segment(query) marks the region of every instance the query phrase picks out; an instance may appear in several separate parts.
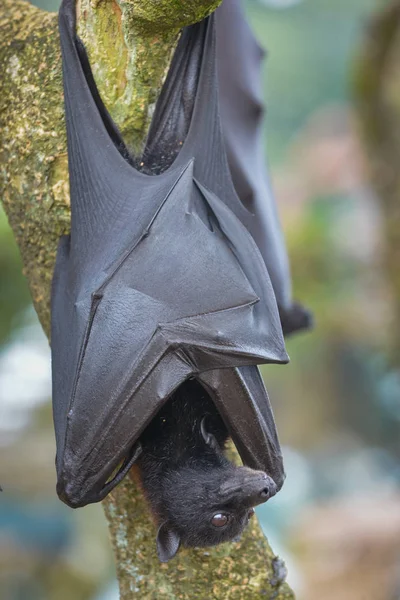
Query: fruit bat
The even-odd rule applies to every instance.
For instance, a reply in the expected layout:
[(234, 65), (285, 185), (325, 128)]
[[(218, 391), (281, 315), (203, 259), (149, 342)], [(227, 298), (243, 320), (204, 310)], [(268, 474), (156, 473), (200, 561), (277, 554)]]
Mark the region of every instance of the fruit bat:
[(75, 1), (64, 0), (60, 10), (60, 21), (71, 199), (71, 234), (60, 239), (52, 290), (52, 342), (53, 408), (57, 449), (57, 491), (62, 500), (74, 507), (101, 500), (125, 475), (141, 454), (140, 437), (155, 416), (182, 383), (194, 377), (209, 394), (246, 466), (266, 472), (280, 489), (284, 476), (281, 454), (270, 404), (256, 364), (288, 362), (276, 299), (267, 268), (268, 248), (260, 250), (253, 237), (259, 218), (238, 195), (240, 185), (232, 180), (236, 168), (229, 166), (220, 114), (215, 15), (183, 31), (157, 105), (143, 156), (135, 159), (129, 152), (98, 94), (84, 48), (75, 33)]

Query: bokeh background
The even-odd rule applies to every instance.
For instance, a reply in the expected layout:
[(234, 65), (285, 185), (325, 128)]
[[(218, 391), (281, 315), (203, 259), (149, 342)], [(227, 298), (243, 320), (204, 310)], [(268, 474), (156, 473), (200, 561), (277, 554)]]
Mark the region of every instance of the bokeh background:
[[(400, 422), (400, 377), (390, 365), (387, 351), (391, 317), (388, 287), (381, 264), (385, 242), (379, 200), (370, 187), (352, 99), (353, 66), (370, 16), (383, 4), (377, 0), (246, 0), (245, 5), (259, 41), (269, 51), (265, 66), (265, 95), (267, 103), (266, 142), (272, 177), (291, 256), (295, 296), (314, 310), (316, 330), (288, 341), (291, 365), (262, 369), (272, 401), (286, 460), (287, 478), (283, 491), (257, 512), (272, 544), (287, 563), (290, 582), (300, 600), (400, 600)], [(0, 482), (5, 490), (0, 499), (0, 600), (118, 600), (105, 520), (100, 505), (72, 511), (61, 504), (55, 495), (54, 442), (50, 402), (50, 357), (48, 345), (35, 316), (21, 266), (19, 254), (4, 214), (0, 211)], [(38, 0), (33, 3), (49, 10), (57, 10), (57, 0)]]

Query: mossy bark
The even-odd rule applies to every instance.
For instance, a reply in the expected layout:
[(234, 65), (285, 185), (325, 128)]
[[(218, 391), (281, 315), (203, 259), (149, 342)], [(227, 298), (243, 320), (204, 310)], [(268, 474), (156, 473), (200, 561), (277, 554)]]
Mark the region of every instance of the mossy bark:
[(146, 136), (154, 106), (171, 60), (172, 55), (182, 27), (200, 20), (217, 7), (221, 0), (147, 0), (141, 3), (134, 0), (77, 0), (78, 33), (87, 48), (94, 76), (102, 98), (116, 122), (126, 143), (134, 152), (140, 152), (142, 143)]
[[(41, 11), (22, 0), (0, 0), (0, 149), (0, 195), (20, 249), (34, 304), (45, 332), (50, 334), (50, 287), (59, 236), (69, 232), (70, 216), (67, 156), (57, 15)], [(285, 580), (285, 570), (281, 560), (274, 556), (255, 519), (240, 542), (206, 550), (182, 550), (176, 559), (167, 565), (160, 565), (155, 552), (155, 529), (133, 472), (104, 502), (115, 556), (122, 600), (139, 599), (190, 599), (249, 600), (262, 598), (280, 600), (294, 598)], [(97, 83), (111, 114), (132, 146), (138, 149), (146, 133), (152, 107), (160, 90), (181, 27), (202, 17), (217, 6), (217, 0), (151, 0), (141, 2), (124, 0), (81, 0), (78, 4), (79, 32), (87, 45)]]
[(361, 133), (367, 153), (370, 177), (371, 182), (375, 189), (381, 206), (384, 223), (385, 246), (383, 262), (387, 275), (393, 308), (392, 339), (392, 358), (398, 368), (400, 361), (400, 223), (400, 171), (399, 167), (400, 145), (400, 0), (391, 0), (372, 20), (366, 32), (364, 43), (355, 65), (355, 93)]

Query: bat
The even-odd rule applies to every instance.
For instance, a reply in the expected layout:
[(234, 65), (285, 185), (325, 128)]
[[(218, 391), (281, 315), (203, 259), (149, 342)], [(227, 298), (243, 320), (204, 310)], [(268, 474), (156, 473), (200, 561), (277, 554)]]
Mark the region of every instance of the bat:
[[(148, 502), (158, 522), (157, 549), (161, 561), (171, 560), (180, 546), (209, 546), (238, 537), (257, 506), (275, 494), (284, 481), (282, 458), (270, 403), (256, 364), (287, 361), (280, 320), (286, 334), (309, 324), (306, 311), (292, 303), (286, 251), (264, 169), (260, 136), (261, 103), (257, 86), (260, 53), (235, 0), (225, 0), (216, 15), (183, 31), (156, 109), (143, 155), (135, 158), (129, 152), (99, 96), (82, 42), (76, 37), (74, 1), (64, 0), (60, 16), (72, 212), (71, 233), (60, 241), (52, 292), (53, 401), (57, 448), (57, 490), (61, 499), (74, 508), (103, 499), (136, 462)], [(222, 448), (231, 436), (246, 466), (236, 467), (225, 458)], [(237, 62), (228, 59), (236, 47)]]
[[(154, 417), (182, 383), (194, 377), (210, 397), (247, 467), (267, 474), (279, 489), (284, 477), (281, 453), (268, 397), (256, 365), (263, 363), (284, 363), (288, 362), (275, 295), (264, 260), (246, 225), (250, 217), (234, 188), (226, 155), (218, 109), (215, 16), (183, 30), (153, 121), (140, 172), (137, 159), (130, 155), (97, 92), (83, 45), (76, 37), (74, 0), (64, 0), (60, 12), (60, 22), (71, 197), (71, 233), (60, 240), (52, 287), (52, 338), (53, 410), (56, 438), (57, 493), (72, 508), (102, 500), (124, 476), (142, 453), (140, 438)], [(189, 122), (185, 137), (174, 134), (176, 119)]]

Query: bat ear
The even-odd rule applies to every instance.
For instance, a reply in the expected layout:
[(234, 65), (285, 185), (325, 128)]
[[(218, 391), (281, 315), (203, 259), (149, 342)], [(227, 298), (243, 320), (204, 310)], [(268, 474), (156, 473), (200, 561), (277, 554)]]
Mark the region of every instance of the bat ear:
[(221, 450), (217, 440), (215, 436), (207, 431), (205, 423), (206, 421), (206, 417), (203, 417), (200, 427), (202, 436), (206, 444), (216, 451), (220, 451)]
[(158, 531), (156, 540), (157, 546), (157, 552), (160, 562), (166, 563), (174, 557), (178, 551), (180, 546), (180, 536), (172, 529), (166, 520), (160, 527)]

